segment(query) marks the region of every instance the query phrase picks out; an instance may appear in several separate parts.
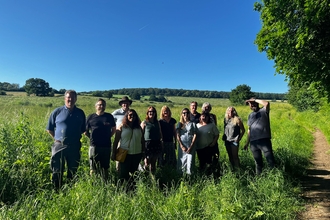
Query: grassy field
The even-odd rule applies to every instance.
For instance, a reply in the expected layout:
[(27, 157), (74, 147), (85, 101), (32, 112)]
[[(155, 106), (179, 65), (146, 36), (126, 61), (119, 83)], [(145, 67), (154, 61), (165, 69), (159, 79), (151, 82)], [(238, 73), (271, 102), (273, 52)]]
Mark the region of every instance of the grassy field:
[[(230, 171), (228, 158), (221, 140), (219, 140), (222, 175), (218, 178), (198, 174), (192, 178), (178, 176), (175, 171), (167, 168), (157, 170), (155, 178), (143, 173), (138, 174), (139, 179), (136, 191), (127, 193), (122, 185), (117, 182), (117, 176), (114, 169), (115, 165), (111, 161), (111, 180), (106, 184), (96, 177), (90, 177), (87, 154), (88, 146), (88, 138), (82, 137), (82, 161), (76, 181), (67, 186), (59, 193), (54, 192), (50, 183), (50, 170), (49, 166), (51, 138), (44, 130), (49, 116), (52, 110), (64, 104), (63, 97), (48, 97), (20, 96), (13, 94), (0, 97), (0, 152), (2, 156), (0, 163), (0, 219), (7, 219), (293, 219), (303, 207), (303, 201), (299, 196), (301, 191), (299, 181), (308, 166), (312, 152), (313, 140), (312, 133), (316, 127), (322, 130), (329, 140), (330, 136), (330, 131), (326, 123), (329, 119), (330, 106), (325, 107), (318, 113), (308, 112), (298, 113), (287, 103), (271, 102), (271, 118), (272, 138), (277, 166), (277, 170), (267, 171), (257, 178), (254, 174), (254, 163), (251, 153), (247, 151), (239, 151), (242, 165), (240, 172), (234, 174)], [(182, 107), (189, 107), (189, 103), (193, 100), (199, 102), (199, 111), (203, 102), (210, 102), (213, 108), (211, 112), (217, 115), (219, 131), (223, 133), (222, 121), (226, 109), (230, 104), (229, 100), (221, 99), (210, 99), (179, 97), (167, 97), (170, 102), (166, 103), (149, 102), (144, 100), (140, 101), (134, 101), (132, 106), (137, 112), (142, 120), (145, 116), (147, 107), (152, 104), (159, 112), (162, 105), (167, 105), (171, 108), (174, 118), (178, 120)], [(98, 98), (87, 96), (78, 96), (77, 105), (85, 111), (86, 115), (94, 112), (94, 104)], [(245, 125), (250, 111), (247, 106), (235, 106)], [(117, 96), (107, 101), (107, 111), (111, 112), (119, 107), (118, 100), (122, 96)], [(244, 135), (242, 143), (247, 141)]]

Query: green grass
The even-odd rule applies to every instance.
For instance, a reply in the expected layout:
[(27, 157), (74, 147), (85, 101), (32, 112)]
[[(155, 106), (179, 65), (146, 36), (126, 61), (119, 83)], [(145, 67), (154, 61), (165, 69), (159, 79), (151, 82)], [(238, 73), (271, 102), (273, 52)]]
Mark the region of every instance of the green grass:
[[(220, 178), (213, 178), (199, 174), (192, 178), (180, 177), (171, 169), (158, 170), (155, 179), (141, 172), (138, 178), (136, 192), (126, 192), (123, 186), (117, 183), (117, 176), (114, 168), (115, 164), (111, 161), (111, 180), (106, 184), (99, 179), (90, 177), (87, 153), (89, 144), (86, 137), (82, 137), (82, 162), (78, 172), (77, 180), (58, 193), (53, 192), (50, 182), (50, 171), (49, 166), (51, 139), (45, 130), (46, 123), (51, 112), (54, 108), (63, 105), (63, 97), (38, 97), (0, 96), (0, 152), (2, 156), (0, 162), (0, 219), (293, 219), (298, 211), (303, 209), (303, 201), (299, 198), (300, 190), (299, 179), (309, 164), (308, 162), (312, 152), (313, 140), (312, 132), (317, 128), (321, 129), (329, 140), (330, 132), (326, 122), (329, 120), (329, 107), (325, 107), (318, 113), (311, 112), (297, 113), (290, 104), (278, 102), (271, 103), (271, 124), (274, 150), (278, 169), (270, 171), (266, 169), (262, 176), (254, 177), (254, 161), (250, 152), (241, 150), (239, 153), (242, 165), (239, 173), (230, 173), (228, 158), (223, 143), (219, 140), (222, 174)], [(146, 110), (149, 105), (154, 105), (159, 112), (163, 105), (170, 106), (174, 118), (178, 120), (182, 107), (189, 107), (190, 102), (194, 100), (199, 103), (199, 110), (203, 102), (210, 102), (213, 108), (211, 112), (217, 115), (219, 131), (223, 132), (222, 122), (226, 108), (230, 105), (229, 101), (224, 99), (200, 99), (180, 97), (167, 97), (172, 101), (168, 103), (161, 103), (144, 101), (134, 101), (132, 106), (138, 113), (142, 120), (145, 116)], [(83, 109), (87, 115), (94, 112), (94, 104), (98, 98), (87, 96), (79, 96), (77, 105)], [(246, 106), (235, 106), (245, 126), (250, 109)], [(107, 101), (107, 111), (111, 112), (119, 107), (118, 100), (123, 96), (118, 96)], [(242, 146), (246, 140), (246, 134), (242, 140)]]

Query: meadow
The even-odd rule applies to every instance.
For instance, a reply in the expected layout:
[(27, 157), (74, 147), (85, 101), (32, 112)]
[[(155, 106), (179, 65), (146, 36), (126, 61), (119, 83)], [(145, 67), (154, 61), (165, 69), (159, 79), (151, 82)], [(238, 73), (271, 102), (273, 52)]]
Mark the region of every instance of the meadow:
[[(227, 155), (222, 141), (219, 139), (221, 170), (221, 176), (217, 178), (199, 173), (193, 177), (180, 176), (173, 170), (167, 168), (159, 169), (154, 178), (144, 173), (138, 173), (137, 190), (127, 192), (124, 186), (117, 182), (114, 162), (111, 162), (111, 178), (108, 183), (104, 183), (101, 178), (89, 176), (89, 166), (87, 154), (89, 145), (87, 137), (82, 137), (82, 159), (76, 180), (64, 186), (60, 192), (55, 192), (51, 184), (49, 163), (52, 140), (45, 130), (49, 115), (55, 108), (64, 104), (63, 97), (31, 97), (10, 94), (6, 96), (0, 96), (0, 219), (7, 219), (294, 219), (299, 211), (303, 210), (304, 201), (300, 198), (301, 188), (299, 180), (304, 174), (312, 155), (313, 139), (312, 133), (317, 128), (323, 132), (329, 142), (330, 130), (328, 126), (330, 106), (325, 106), (318, 113), (310, 112), (298, 113), (289, 103), (271, 102), (271, 116), (272, 139), (277, 167), (273, 170), (266, 170), (259, 177), (254, 174), (254, 161), (250, 152), (240, 150), (241, 170), (235, 173), (231, 172)], [(226, 108), (231, 105), (229, 100), (179, 97), (167, 97), (170, 102), (166, 103), (149, 102), (145, 100), (135, 101), (131, 107), (136, 110), (142, 120), (145, 116), (147, 107), (153, 105), (159, 111), (164, 104), (172, 109), (172, 117), (178, 120), (182, 107), (189, 107), (189, 103), (194, 100), (199, 103), (199, 111), (203, 102), (211, 102), (213, 113), (217, 115), (219, 131), (223, 133), (223, 119)], [(93, 113), (96, 97), (78, 96), (77, 106), (83, 109), (87, 115)], [(235, 106), (245, 125), (250, 111), (249, 106)], [(117, 96), (107, 101), (107, 109), (110, 113), (119, 107), (118, 100), (122, 96)], [(241, 146), (247, 140), (244, 135)]]

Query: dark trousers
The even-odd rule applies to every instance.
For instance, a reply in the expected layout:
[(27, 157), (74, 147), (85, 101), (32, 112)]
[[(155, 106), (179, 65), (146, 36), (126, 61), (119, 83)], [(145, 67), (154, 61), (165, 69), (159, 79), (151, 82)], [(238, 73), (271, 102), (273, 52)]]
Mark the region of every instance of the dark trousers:
[(159, 166), (163, 166), (168, 165), (174, 167), (172, 168), (176, 168), (177, 163), (176, 159), (175, 144), (172, 142), (164, 142), (163, 144), (163, 148), (162, 153), (159, 157), (158, 160), (158, 164)]
[(206, 164), (212, 164), (212, 158), (214, 150), (213, 148), (216, 147), (208, 147), (210, 146), (201, 149), (198, 149), (196, 150), (199, 161), (199, 168), (201, 171), (206, 169)]
[[(54, 143), (52, 151), (51, 162), (52, 177), (52, 181), (55, 187), (55, 188), (59, 189), (62, 185), (63, 178), (63, 174), (65, 167), (65, 163), (67, 166), (67, 179), (69, 180), (73, 179), (73, 177), (76, 173), (79, 165), (80, 159), (80, 146), (68, 147), (64, 146), (60, 143)], [(61, 150), (57, 151), (56, 148), (61, 148)]]
[(212, 161), (213, 165), (217, 166), (219, 163), (220, 153), (218, 143), (216, 143), (216, 145), (210, 148), (212, 148), (212, 155), (213, 153), (212, 157)]
[(109, 147), (98, 147), (90, 146), (89, 151), (90, 170), (97, 171), (97, 172), (101, 170), (99, 169), (105, 169), (105, 170), (109, 169), (110, 165), (110, 160), (111, 148)]
[(275, 164), (275, 161), (272, 148), (272, 144), (270, 139), (266, 138), (267, 139), (261, 139), (253, 141), (250, 142), (250, 147), (255, 161), (256, 167), (256, 174), (260, 174), (261, 173), (263, 168), (263, 164), (262, 153), (263, 153), (267, 161), (270, 168), (274, 168)]
[(138, 154), (127, 154), (125, 161), (119, 163), (119, 179), (123, 179), (128, 181), (130, 178), (130, 173), (133, 174), (138, 170), (138, 167), (140, 162), (142, 158), (142, 153)]

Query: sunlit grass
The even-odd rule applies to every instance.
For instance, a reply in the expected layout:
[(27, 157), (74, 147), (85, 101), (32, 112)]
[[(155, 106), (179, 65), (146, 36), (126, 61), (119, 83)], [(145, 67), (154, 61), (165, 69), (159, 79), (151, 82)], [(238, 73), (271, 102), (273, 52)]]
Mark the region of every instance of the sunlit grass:
[[(219, 140), (222, 175), (219, 179), (199, 174), (192, 178), (182, 178), (173, 170), (164, 168), (157, 171), (155, 178), (151, 178), (148, 174), (140, 173), (135, 191), (126, 192), (125, 188), (117, 183), (115, 163), (111, 162), (111, 177), (109, 183), (105, 184), (100, 178), (89, 176), (89, 168), (87, 155), (88, 141), (86, 137), (82, 137), (82, 160), (77, 180), (71, 184), (65, 185), (63, 190), (58, 193), (54, 192), (50, 183), (50, 171), (49, 167), (50, 151), (52, 140), (45, 130), (48, 117), (53, 109), (64, 104), (63, 97), (32, 97), (0, 96), (0, 152), (2, 156), (0, 163), (0, 219), (7, 219), (293, 219), (296, 212), (302, 208), (303, 204), (299, 197), (300, 190), (298, 182), (306, 167), (312, 151), (313, 141), (312, 133), (316, 127), (322, 130), (329, 140), (329, 129), (326, 122), (329, 121), (329, 108), (324, 108), (318, 113), (307, 112), (298, 114), (288, 103), (271, 103), (271, 116), (272, 139), (277, 165), (277, 169), (271, 171), (266, 168), (264, 173), (256, 178), (254, 174), (254, 161), (250, 152), (240, 150), (241, 166), (240, 172), (234, 174), (230, 171), (228, 159), (223, 143)], [(159, 112), (163, 105), (170, 106), (174, 118), (178, 121), (182, 107), (188, 107), (191, 101), (196, 100), (199, 104), (199, 112), (202, 103), (208, 101), (213, 105), (212, 113), (217, 115), (219, 131), (223, 133), (223, 119), (226, 108), (231, 105), (228, 100), (220, 99), (200, 99), (181, 97), (170, 97), (172, 102), (166, 103), (149, 102), (144, 100), (140, 101), (134, 101), (132, 106), (138, 113), (142, 120), (145, 116), (148, 105), (154, 105)], [(97, 97), (79, 96), (77, 105), (84, 110), (87, 116), (95, 111), (94, 107)], [(235, 106), (245, 126), (250, 110), (248, 106)], [(119, 107), (118, 100), (123, 96), (119, 96), (107, 100), (107, 109), (110, 113)], [(241, 149), (246, 140), (246, 135), (242, 138)]]

